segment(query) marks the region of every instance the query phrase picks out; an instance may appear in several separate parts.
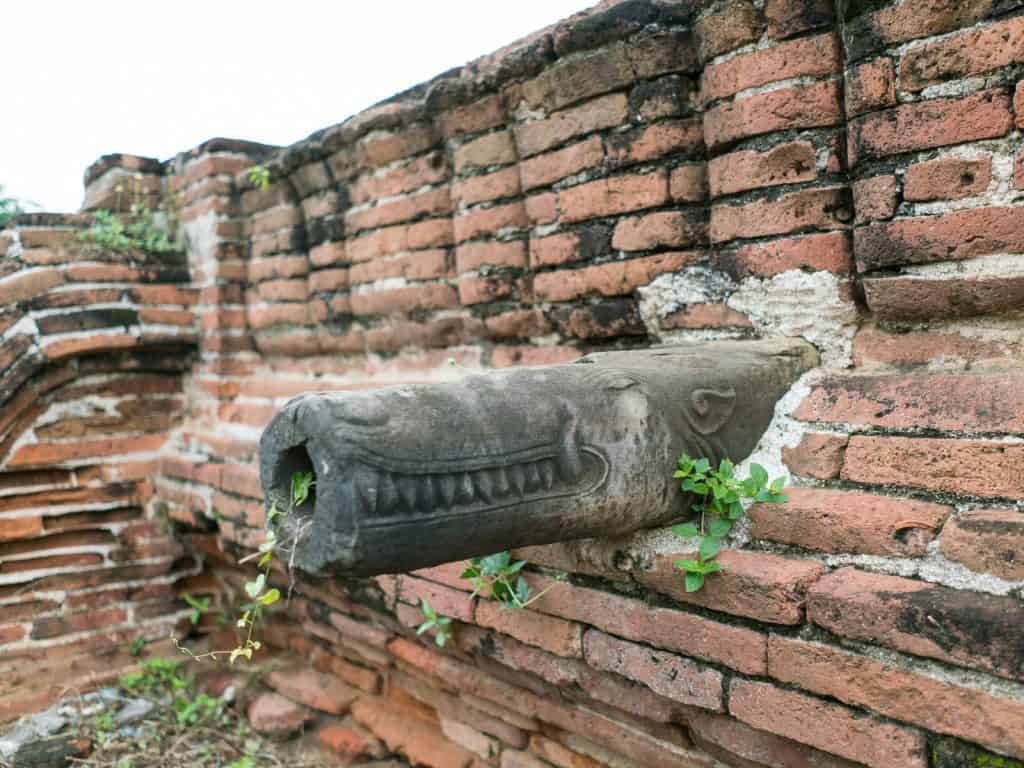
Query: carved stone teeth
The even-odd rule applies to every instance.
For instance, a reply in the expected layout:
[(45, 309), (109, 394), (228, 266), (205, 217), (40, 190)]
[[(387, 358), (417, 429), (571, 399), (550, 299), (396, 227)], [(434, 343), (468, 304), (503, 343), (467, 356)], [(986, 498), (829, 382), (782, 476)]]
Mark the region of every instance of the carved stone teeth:
[(494, 485), (491, 471), (486, 469), (473, 472), (472, 477), (473, 485), (476, 496), (486, 503), (491, 503), (494, 498)]
[(377, 485), (378, 489), (379, 510), (381, 514), (387, 514), (394, 510), (398, 503), (399, 499), (398, 493), (393, 479), (390, 473), (382, 471), (378, 473)]
[(524, 465), (525, 483), (526, 492), (533, 492), (539, 490), (542, 486), (542, 482), (538, 466), (539, 462), (529, 462)]
[(449, 474), (442, 474), (433, 476), (435, 483), (435, 498), (445, 507), (450, 508), (453, 504), (455, 496), (456, 486), (454, 475)]
[(579, 447), (574, 429), (568, 427), (563, 433), (556, 460), (558, 473), (563, 480), (570, 483), (575, 483), (582, 473), (582, 466)]
[(509, 494), (511, 489), (505, 466), (504, 468), (500, 466), (488, 471), (491, 471), (494, 481), (494, 489), (497, 496), (503, 498)]
[(516, 495), (522, 496), (525, 485), (525, 474), (523, 464), (517, 464), (506, 467), (506, 471), (509, 483)]
[(416, 476), (398, 476), (395, 483), (398, 491), (399, 496), (407, 509), (412, 510), (417, 509), (417, 488), (419, 481)]
[(430, 475), (420, 475), (415, 478), (416, 494), (416, 503), (415, 508), (424, 511), (429, 511), (435, 506), (435, 495)]
[(367, 514), (371, 516), (375, 515), (377, 510), (378, 493), (377, 489), (374, 485), (372, 476), (365, 473), (359, 472), (356, 476), (353, 482), (358, 503), (365, 509)]
[(555, 468), (553, 460), (545, 459), (537, 463), (538, 469), (542, 484), (543, 490), (551, 490), (554, 484), (555, 476)]
[(456, 475), (456, 500), (461, 503), (468, 503), (474, 501), (475, 497), (473, 483), (469, 472), (464, 472)]

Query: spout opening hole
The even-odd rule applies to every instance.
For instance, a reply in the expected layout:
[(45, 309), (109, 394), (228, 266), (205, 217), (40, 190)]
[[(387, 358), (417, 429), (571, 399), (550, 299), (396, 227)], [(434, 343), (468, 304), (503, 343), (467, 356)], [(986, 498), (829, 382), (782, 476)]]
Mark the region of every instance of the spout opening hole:
[[(278, 506), (279, 510), (291, 517), (306, 519), (313, 517), (316, 500), (316, 475), (312, 459), (306, 448), (305, 442), (280, 452), (274, 470), (273, 483), (270, 500)], [(310, 485), (306, 499), (299, 505), (293, 507), (293, 478), (297, 476), (311, 474), (314, 482)]]

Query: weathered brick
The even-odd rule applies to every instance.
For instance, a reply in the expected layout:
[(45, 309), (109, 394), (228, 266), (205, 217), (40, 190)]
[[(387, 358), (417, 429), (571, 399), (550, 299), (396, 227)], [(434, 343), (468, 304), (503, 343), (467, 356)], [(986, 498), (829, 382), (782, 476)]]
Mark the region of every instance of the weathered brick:
[(847, 117), (852, 117), (896, 105), (895, 76), (892, 58), (882, 57), (852, 68), (848, 71), (845, 81), (845, 100)]
[(410, 311), (416, 309), (433, 309), (450, 308), (458, 305), (457, 294), (453, 287), (445, 283), (425, 283), (395, 289), (365, 293), (356, 293), (351, 296), (351, 305), (352, 313), (357, 315), (382, 314), (398, 311)]
[(354, 262), (367, 261), (378, 257), (397, 253), (403, 251), (438, 247), (453, 244), (453, 232), (451, 219), (443, 218), (385, 228), (358, 237), (348, 241), (345, 245), (345, 254)]
[(817, 174), (814, 146), (805, 140), (779, 144), (766, 151), (742, 150), (712, 158), (708, 166), (708, 174), (711, 194), (716, 197), (759, 188), (814, 180)]
[(708, 147), (714, 149), (740, 139), (778, 131), (835, 125), (841, 120), (839, 85), (835, 82), (820, 82), (811, 84), (782, 88), (716, 106), (706, 112), (704, 116), (704, 138)]
[(854, 223), (858, 224), (883, 219), (891, 219), (895, 213), (897, 205), (897, 189), (895, 175), (885, 174), (855, 181), (852, 185), (852, 190), (855, 214)]
[(565, 301), (588, 295), (617, 296), (630, 293), (638, 287), (649, 283), (659, 274), (676, 271), (695, 261), (697, 257), (696, 252), (671, 252), (648, 257), (615, 262), (573, 270), (564, 270), (539, 274), (534, 278), (534, 291), (537, 298), (549, 301)]
[(527, 216), (532, 224), (546, 224), (554, 222), (558, 218), (557, 201), (557, 195), (552, 191), (528, 196), (524, 202)]
[(409, 576), (403, 576), (400, 585), (400, 600), (418, 607), (425, 598), (438, 613), (470, 623), (474, 622), (475, 610), (475, 603), (466, 592), (425, 580)]
[(674, 654), (649, 650), (644, 646), (618, 639), (592, 629), (584, 635), (584, 650), (587, 663), (596, 669), (612, 672), (642, 684), (661, 695), (684, 704), (722, 712), (723, 681), (721, 673)]
[(495, 348), (492, 352), (491, 363), (494, 368), (504, 368), (514, 366), (552, 365), (571, 362), (583, 356), (582, 352), (572, 347), (564, 346), (549, 347), (521, 346), (513, 347), (504, 346)]
[(646, 328), (639, 312), (637, 302), (631, 298), (620, 298), (600, 301), (577, 307), (555, 309), (554, 316), (559, 332), (564, 336), (585, 339), (612, 338), (631, 336), (641, 336), (646, 334)]
[(405, 708), (384, 700), (371, 697), (362, 697), (352, 706), (352, 716), (358, 723), (372, 732), (386, 744), (390, 750), (402, 752), (413, 763), (435, 768), (467, 768), (476, 761), (474, 754), (444, 739), (438, 731), (437, 726), (410, 715)]
[(795, 412), (796, 418), (807, 421), (869, 425), (897, 429), (926, 428), (940, 430), (1024, 433), (1024, 389), (1020, 375), (994, 373), (920, 373), (913, 375), (883, 375), (831, 377), (816, 385)]
[(500, 130), (471, 140), (460, 146), (454, 151), (453, 158), (455, 172), (461, 173), (473, 168), (508, 164), (516, 161), (517, 157), (512, 134), (507, 130)]
[(703, 202), (708, 196), (707, 166), (703, 163), (678, 166), (672, 169), (669, 178), (669, 188), (670, 198), (675, 202)]
[(345, 216), (346, 231), (350, 233), (386, 226), (427, 216), (435, 216), (450, 213), (452, 209), (450, 192), (446, 187), (422, 191), (385, 202), (379, 202), (371, 207), (346, 211)]
[(536, 646), (558, 656), (569, 657), (582, 657), (582, 626), (577, 623), (533, 612), (523, 611), (516, 612), (505, 610), (498, 604), (492, 601), (481, 601), (476, 608), (475, 621), (479, 626), (491, 628), (509, 635), (526, 644)]
[(482, 276), (463, 276), (458, 283), (458, 293), (461, 304), (465, 306), (490, 302), (520, 294), (523, 300), (529, 301), (529, 287), (527, 281), (514, 275), (505, 273)]
[(417, 346), (427, 348), (440, 348), (465, 344), (482, 335), (483, 325), (479, 319), (462, 317), (446, 317), (417, 323), (391, 322), (383, 326), (367, 330), (364, 337), (367, 348), (376, 351), (395, 351), (407, 346)]
[(517, 196), (520, 191), (520, 175), (518, 167), (510, 166), (492, 173), (470, 177), (453, 183), (451, 193), (453, 199), (466, 205), (474, 205), (478, 203)]
[(368, 167), (380, 167), (399, 159), (423, 152), (434, 147), (438, 140), (434, 126), (426, 123), (410, 123), (395, 131), (375, 131), (367, 134), (356, 143), (355, 150), (358, 162)]
[(976, 669), (980, 669), (1013, 679), (1024, 673), (1024, 637), (1015, 629), (1024, 618), (1024, 606), (1017, 599), (969, 592), (910, 579), (843, 568), (822, 578), (808, 593), (808, 620), (844, 637), (875, 643), (906, 652)]
[(977, 572), (990, 574), (1008, 580), (1024, 580), (1024, 515), (1015, 510), (999, 509), (975, 509), (949, 521), (944, 527), (940, 543), (943, 555)]
[(848, 191), (845, 187), (830, 187), (826, 188), (802, 190), (786, 194), (774, 200), (760, 200), (742, 205), (714, 205), (711, 210), (709, 232), (712, 242), (726, 242), (734, 239), (786, 234), (807, 229), (836, 229), (845, 227), (852, 219), (853, 213)]
[(945, 213), (938, 216), (908, 218), (886, 223), (873, 224), (858, 230), (855, 236), (855, 254), (859, 271), (866, 271), (872, 269), (908, 264), (967, 259), (986, 254), (1024, 251), (1024, 207), (989, 206)]
[(869, 326), (862, 328), (854, 337), (853, 349), (855, 366), (882, 365), (903, 367), (924, 365), (939, 357), (960, 365), (982, 361), (1022, 357), (1018, 340), (1011, 338), (985, 340), (955, 332), (929, 330), (892, 332)]
[(919, 321), (933, 319), (950, 319), (1016, 311), (1024, 302), (1024, 277), (1011, 276), (986, 278), (954, 278), (934, 279), (910, 277), (870, 278), (862, 280), (866, 303), (878, 319)]
[(767, 21), (767, 31), (770, 38), (782, 39), (825, 26), (831, 26), (834, 20), (834, 6), (829, 0), (766, 0), (763, 11)]
[(424, 186), (445, 181), (449, 175), (444, 153), (438, 150), (412, 159), (385, 172), (364, 175), (349, 185), (348, 190), (352, 204), (359, 205), (377, 199), (409, 192)]
[(478, 208), (454, 218), (454, 227), (455, 239), (457, 243), (487, 235), (494, 235), (505, 230), (525, 228), (528, 224), (524, 206), (520, 201), (483, 208)]
[(677, 155), (683, 157), (695, 157), (703, 148), (703, 134), (700, 120), (695, 118), (684, 120), (670, 120), (657, 122), (647, 126), (620, 133), (612, 133), (605, 140), (609, 162), (614, 168), (652, 160), (668, 155)]
[(684, 308), (661, 318), (660, 326), (664, 329), (687, 328), (691, 329), (710, 328), (747, 328), (752, 327), (752, 323), (747, 316), (720, 303), (704, 303), (700, 304), (691, 304)]
[(635, 76), (626, 45), (620, 41), (603, 48), (564, 58), (544, 70), (538, 77), (523, 84), (522, 95), (525, 103), (531, 107), (542, 106), (548, 110), (556, 110), (586, 98), (618, 89), (631, 83)]
[[(728, 625), (686, 612), (653, 607), (642, 601), (603, 591), (551, 581), (545, 577), (531, 576), (527, 579), (536, 591), (549, 590), (531, 606), (536, 610), (574, 621), (585, 622), (607, 633), (696, 658), (719, 663), (749, 674), (762, 674), (764, 669), (764, 636), (750, 629)], [(682, 573), (676, 569), (674, 577), (682, 585)]]
[(579, 106), (553, 114), (547, 119), (516, 125), (514, 129), (519, 155), (524, 158), (534, 155), (556, 146), (572, 138), (595, 131), (619, 125), (627, 119), (627, 97), (622, 94), (610, 94)]
[(11, 276), (0, 278), (0, 306), (28, 300), (40, 295), (52, 288), (64, 282), (65, 278), (61, 271), (55, 268), (41, 268), (18, 272)]
[(575, 231), (559, 233), (544, 237), (530, 237), (530, 265), (535, 269), (539, 267), (556, 265), (576, 261), (588, 260), (608, 255), (610, 247), (610, 228), (605, 225), (589, 225)]
[(982, 194), (989, 186), (991, 179), (991, 157), (986, 157), (975, 160), (968, 160), (957, 158), (944, 158), (912, 165), (907, 170), (904, 177), (903, 195), (905, 200), (918, 202), (936, 200), (953, 200)]
[(854, 710), (793, 691), (780, 689), (768, 683), (734, 680), (729, 689), (729, 712), (741, 721), (756, 728), (768, 731), (875, 768), (899, 765), (909, 768), (926, 768), (927, 760), (924, 736), (909, 729), (863, 716)]
[(757, 8), (745, 0), (727, 5), (721, 12), (706, 16), (696, 23), (695, 27), (698, 43), (698, 49), (701, 61), (705, 61), (757, 39), (765, 28), (765, 22)]
[(811, 37), (806, 37), (736, 56), (718, 64), (710, 65), (704, 69), (701, 78), (701, 98), (706, 102), (718, 100), (747, 89), (790, 78), (828, 75), (841, 70), (841, 58), (838, 38), (832, 32)]
[(848, 274), (852, 268), (852, 250), (849, 233), (844, 232), (832, 232), (820, 234), (812, 234), (794, 238), (776, 240), (769, 243), (747, 244), (737, 250), (733, 259), (737, 276), (741, 278), (750, 275), (768, 277), (795, 269), (821, 270), (840, 275)]
[(702, 212), (696, 211), (667, 211), (620, 219), (614, 229), (612, 239), (612, 248), (620, 250), (631, 251), (646, 250), (667, 247), (687, 247), (700, 243), (705, 238), (705, 227)]
[(629, 174), (596, 180), (563, 190), (557, 193), (562, 222), (570, 223), (603, 216), (615, 215), (663, 205), (668, 202), (668, 181), (664, 168), (650, 173)]
[(417, 251), (388, 258), (379, 258), (355, 264), (349, 269), (349, 279), (352, 284), (368, 283), (387, 278), (400, 277), (409, 280), (425, 280), (445, 276), (446, 272), (447, 251), (440, 249)]
[(824, 552), (904, 557), (923, 557), (926, 553), (927, 547), (952, 510), (949, 506), (921, 501), (882, 496), (860, 492), (813, 488), (789, 488), (786, 492), (790, 500), (783, 504), (754, 504), (748, 512), (753, 523), (751, 533), (754, 537), (796, 545)]
[(522, 240), (504, 242), (492, 241), (460, 244), (456, 249), (456, 272), (460, 273), (477, 269), (484, 265), (499, 267), (512, 267), (521, 268), (527, 266), (526, 242)]
[(900, 74), (901, 89), (914, 92), (944, 81), (958, 79), (987, 72), (1024, 61), (1024, 19), (1014, 18), (976, 29), (969, 30), (948, 38), (914, 47), (904, 53), (901, 59)]
[(532, 157), (522, 161), (519, 166), (523, 190), (529, 190), (551, 184), (565, 178), (602, 164), (605, 158), (603, 141), (597, 135), (567, 146), (561, 149)]
[(775, 636), (769, 642), (770, 675), (775, 679), (835, 698), (850, 705), (865, 707), (884, 715), (934, 731), (958, 736), (1013, 755), (1024, 756), (1024, 733), (1017, 725), (1024, 720), (1024, 703), (975, 688), (953, 684), (937, 678), (902, 670), (894, 666), (818, 643)]
[(718, 559), (724, 570), (708, 578), (703, 588), (696, 592), (686, 592), (681, 572), (675, 565), (675, 559), (693, 558), (694, 552), (681, 550), (678, 554), (668, 554), (657, 557), (649, 570), (636, 571), (632, 574), (635, 580), (678, 601), (771, 623), (798, 624), (803, 621), (803, 608), (806, 590), (825, 570), (818, 562), (783, 557), (766, 553), (724, 549)]
[(886, 110), (855, 118), (849, 122), (849, 160), (851, 165), (863, 160), (998, 137), (1007, 133), (1013, 126), (1009, 97), (1004, 90), (990, 90), (959, 98), (941, 99), (905, 104)]
[(487, 318), (484, 322), (489, 334), (496, 337), (505, 338), (528, 338), (545, 335), (550, 332), (551, 326), (541, 310), (534, 309), (532, 310), (518, 310), (507, 312)]
[(842, 435), (815, 433), (804, 433), (796, 447), (782, 446), (782, 457), (788, 468), (794, 473), (824, 480), (839, 478), (846, 446), (848, 442), (848, 436)]
[(331, 676), (304, 666), (292, 666), (286, 669), (271, 670), (267, 678), (267, 683), (279, 693), (291, 700), (319, 711), (337, 715), (345, 713), (358, 697), (359, 692)]

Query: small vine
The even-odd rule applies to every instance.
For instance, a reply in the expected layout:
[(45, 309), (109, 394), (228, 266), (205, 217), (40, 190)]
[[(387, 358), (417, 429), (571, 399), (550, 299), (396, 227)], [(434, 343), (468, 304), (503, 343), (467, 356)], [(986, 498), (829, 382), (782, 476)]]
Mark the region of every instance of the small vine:
[(734, 464), (727, 458), (721, 460), (718, 469), (713, 469), (708, 458), (693, 459), (684, 452), (679, 459), (673, 477), (680, 480), (681, 490), (697, 498), (691, 509), (699, 514), (699, 521), (679, 524), (671, 528), (674, 534), (685, 539), (698, 539), (697, 559), (683, 559), (675, 561), (676, 567), (685, 572), (685, 588), (687, 592), (695, 592), (703, 588), (706, 575), (723, 570), (723, 566), (716, 560), (723, 540), (731, 531), (734, 524), (746, 515), (743, 500), (765, 503), (783, 503), (789, 499), (781, 492), (785, 484), (785, 478), (777, 478), (769, 483), (767, 470), (757, 464), (751, 464), (749, 477), (744, 478), (736, 477)]
[(174, 227), (173, 215), (162, 204), (154, 211), (144, 201), (137, 179), (128, 212), (122, 212), (122, 197), (125, 193), (124, 184), (115, 185), (115, 210), (99, 209), (94, 211), (91, 226), (77, 235), (79, 242), (106, 250), (123, 252), (133, 250), (151, 253), (166, 253), (182, 251), (182, 244), (172, 238), (171, 233)]

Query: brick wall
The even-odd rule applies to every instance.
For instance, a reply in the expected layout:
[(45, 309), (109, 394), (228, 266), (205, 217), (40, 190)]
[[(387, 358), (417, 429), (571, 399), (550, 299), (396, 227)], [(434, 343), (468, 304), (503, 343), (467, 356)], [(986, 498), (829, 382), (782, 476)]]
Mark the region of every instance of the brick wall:
[[(802, 336), (817, 346), (823, 362), (785, 397), (755, 458), (791, 478), (790, 503), (751, 510), (751, 525), (720, 558), (727, 570), (690, 595), (672, 564), (682, 543), (660, 533), (523, 550), (535, 589), (550, 584), (551, 568), (571, 575), (526, 612), (508, 613), (471, 597), (456, 564), (372, 580), (295, 584), (295, 599), (266, 636), (354, 688), (337, 742), (377, 739), (427, 765), (574, 766), (946, 766), (969, 745), (1024, 759), (1024, 492), (1023, 177), (1017, 157), (1024, 104), (1016, 92), (1024, 57), (1018, 2), (860, 2), (839, 13), (825, 0), (693, 3), (628, 0), (603, 4), (280, 150), (218, 138), (165, 163), (111, 155), (87, 175), (86, 207), (103, 206), (122, 177), (175, 200), (187, 246), (177, 261), (77, 253), (65, 241), (82, 216), (29, 218), (0, 234), (4, 380), (0, 446), (0, 652), (50, 670), (71, 655), (88, 681), (100, 646), (117, 655), (134, 634), (161, 638), (186, 615), (174, 593), (208, 594), (227, 607), (246, 572), (233, 564), (259, 542), (264, 519), (253, 453), (262, 425), (294, 394), (460, 377), (468, 370), (569, 361), (590, 350), (719, 337)], [(457, 621), (454, 646), (441, 651), (412, 637), (422, 596)], [(0, 718), (44, 701), (53, 680), (0, 688)], [(245, 173), (257, 161), (271, 170), (271, 186), (256, 190)]]

